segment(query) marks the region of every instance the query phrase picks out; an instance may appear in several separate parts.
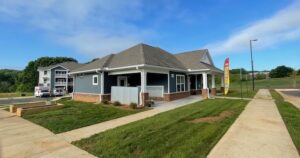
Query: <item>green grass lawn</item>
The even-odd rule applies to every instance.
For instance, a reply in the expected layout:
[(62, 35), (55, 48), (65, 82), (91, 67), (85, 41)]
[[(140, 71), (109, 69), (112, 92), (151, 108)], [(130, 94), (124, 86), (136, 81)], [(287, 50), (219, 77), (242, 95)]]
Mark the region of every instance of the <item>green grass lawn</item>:
[(300, 76), (296, 76), (296, 80), (295, 81), (292, 77), (280, 78), (274, 78), (259, 80), (255, 80), (255, 89), (253, 92), (252, 87), (252, 81), (248, 80), (249, 81), (243, 81), (242, 84), (242, 92), (241, 89), (241, 82), (239, 81), (235, 81), (230, 83), (230, 90), (227, 96), (230, 97), (241, 97), (241, 91), (244, 98), (253, 98), (259, 89), (269, 89), (282, 88), (286, 88), (296, 86), (300, 87)]
[(299, 154), (300, 154), (300, 110), (290, 103), (289, 102), (285, 102), (282, 96), (274, 90), (271, 90), (272, 97), (276, 100), (276, 104), (288, 130), (297, 149)]
[(15, 93), (0, 93), (0, 98), (4, 98), (17, 97), (21, 97), (21, 94), (25, 94), (25, 96), (33, 96), (33, 92), (17, 92)]
[(225, 96), (232, 97), (238, 97), (249, 98), (253, 98), (257, 92), (259, 90), (253, 90), (255, 91), (249, 90), (248, 91), (243, 89), (241, 92), (241, 90), (233, 89), (235, 90), (230, 90), (228, 94)]
[[(99, 157), (105, 158), (118, 157), (137, 157), (141, 158), (145, 157), (149, 158), (168, 157), (187, 157), (191, 158), (196, 157), (206, 157), (209, 152), (225, 133), (244, 108), (248, 101), (242, 100), (216, 99), (212, 100), (207, 100), (191, 104), (177, 109), (162, 113), (153, 117), (145, 119), (123, 126), (98, 134), (94, 135), (89, 138), (83, 139), (79, 141), (73, 142), (73, 144)], [(210, 123), (205, 122), (199, 123), (189, 122), (198, 118), (217, 116), (224, 111), (228, 111), (232, 112), (232, 115), (216, 122)]]
[(61, 109), (47, 111), (23, 116), (25, 118), (50, 130), (55, 133), (59, 133), (68, 131), (82, 127), (110, 120), (121, 117), (139, 112), (146, 110), (147, 109), (123, 109), (115, 107), (112, 105), (108, 105), (88, 103), (73, 101), (67, 99), (63, 99), (63, 100), (59, 102), (65, 105), (65, 107)]

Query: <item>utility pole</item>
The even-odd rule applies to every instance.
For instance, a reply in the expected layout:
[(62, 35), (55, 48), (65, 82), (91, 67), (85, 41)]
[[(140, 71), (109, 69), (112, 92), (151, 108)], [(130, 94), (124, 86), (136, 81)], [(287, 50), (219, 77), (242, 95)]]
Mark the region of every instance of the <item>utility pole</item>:
[(251, 58), (252, 72), (252, 88), (254, 92), (255, 87), (254, 78), (254, 66), (253, 61), (253, 57), (252, 53), (253, 55), (252, 50), (252, 41), (257, 41), (257, 39), (252, 39), (254, 40), (250, 40), (250, 48)]

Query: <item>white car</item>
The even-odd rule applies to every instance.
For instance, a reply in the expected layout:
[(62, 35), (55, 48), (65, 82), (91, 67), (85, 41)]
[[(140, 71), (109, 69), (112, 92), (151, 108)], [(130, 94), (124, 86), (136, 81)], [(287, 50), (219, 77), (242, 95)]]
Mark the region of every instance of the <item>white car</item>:
[(54, 89), (52, 94), (54, 95), (52, 96), (61, 96), (65, 95), (65, 90), (60, 88), (61, 89), (58, 88), (56, 88)]
[(35, 91), (34, 95), (37, 97), (49, 97), (50, 95), (50, 91), (48, 87), (35, 87)]

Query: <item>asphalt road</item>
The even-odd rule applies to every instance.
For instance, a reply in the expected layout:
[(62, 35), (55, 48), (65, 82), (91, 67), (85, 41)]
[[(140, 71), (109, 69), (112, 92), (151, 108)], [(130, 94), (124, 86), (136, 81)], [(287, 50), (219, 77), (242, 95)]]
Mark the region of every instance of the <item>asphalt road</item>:
[(280, 91), (283, 93), (290, 96), (299, 97), (300, 99), (300, 90), (296, 91), (297, 90), (293, 91)]
[(7, 105), (19, 103), (33, 102), (42, 101), (52, 100), (52, 98), (51, 97), (45, 98), (37, 98), (33, 97), (31, 98), (14, 98), (4, 99), (0, 99), (0, 106), (3, 105)]

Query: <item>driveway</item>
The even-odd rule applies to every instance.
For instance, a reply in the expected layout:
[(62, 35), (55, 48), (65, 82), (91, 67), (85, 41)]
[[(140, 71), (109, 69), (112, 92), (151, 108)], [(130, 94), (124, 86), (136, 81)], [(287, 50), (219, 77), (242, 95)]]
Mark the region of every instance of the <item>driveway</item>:
[(0, 110), (0, 158), (19, 158), (38, 157), (59, 158), (57, 157), (72, 158), (78, 157), (83, 158), (93, 158), (96, 157), (72, 145), (63, 139), (55, 135), (46, 129), (30, 122), (6, 111)]
[(40, 101), (45, 101), (54, 99), (50, 97), (48, 98), (44, 98), (28, 97), (19, 97), (17, 98), (1, 98), (0, 101), (0, 106), (13, 104), (20, 103), (35, 102)]
[(249, 102), (245, 109), (230, 128), (212, 150), (209, 154), (207, 158), (239, 158), (243, 157), (252, 158), (299, 158), (297, 150), (293, 143), (291, 138), (283, 121), (274, 101), (273, 101), (269, 91), (265, 89), (260, 89), (253, 100)]
[(276, 91), (282, 95), (285, 100), (291, 103), (295, 106), (300, 109), (300, 89), (276, 89)]

